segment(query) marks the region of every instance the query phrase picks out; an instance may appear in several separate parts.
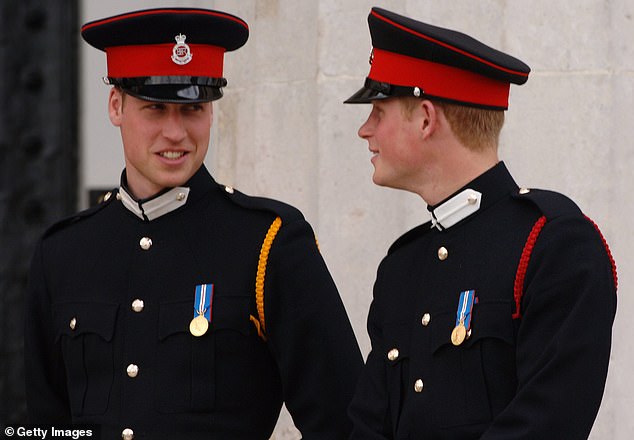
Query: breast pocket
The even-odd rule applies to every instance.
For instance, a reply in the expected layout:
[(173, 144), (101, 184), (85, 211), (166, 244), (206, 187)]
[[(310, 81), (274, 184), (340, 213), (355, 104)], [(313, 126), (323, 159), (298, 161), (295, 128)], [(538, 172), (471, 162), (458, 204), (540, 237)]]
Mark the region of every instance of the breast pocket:
[(506, 384), (497, 382), (513, 382), (508, 375), (514, 375), (514, 338), (510, 303), (498, 302), (494, 303), (479, 303), (474, 305), (470, 336), (456, 347), (451, 341), (451, 334), (455, 324), (456, 312), (436, 313), (432, 336), (432, 368), (434, 380), (438, 385), (435, 397), (439, 403), (435, 408), (441, 427), (452, 427), (487, 422), (492, 419), (491, 406), (493, 401), (498, 397), (490, 394)]
[[(249, 296), (223, 295), (216, 293), (213, 299), (212, 322), (206, 333), (198, 337), (193, 336), (189, 330), (189, 325), (194, 315), (193, 299), (182, 301), (161, 303), (159, 309), (159, 319), (156, 381), (155, 386), (156, 404), (159, 411), (165, 413), (198, 412), (210, 412), (215, 408), (218, 397), (218, 362), (233, 364), (237, 353), (246, 356), (243, 340), (249, 335)], [(232, 368), (240, 368), (240, 364), (234, 364)]]
[(114, 377), (114, 353), (112, 341), (115, 329), (118, 308), (118, 304), (108, 303), (69, 302), (54, 304), (52, 309), (57, 341), (61, 343), (67, 375), (71, 410), (74, 415), (90, 415), (103, 414), (107, 409)]

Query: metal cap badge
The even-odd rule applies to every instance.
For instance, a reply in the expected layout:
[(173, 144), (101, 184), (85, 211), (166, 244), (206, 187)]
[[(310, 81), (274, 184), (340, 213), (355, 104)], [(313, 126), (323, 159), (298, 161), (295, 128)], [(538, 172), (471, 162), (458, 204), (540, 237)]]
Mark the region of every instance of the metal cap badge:
[(193, 55), (189, 46), (185, 42), (187, 36), (180, 34), (175, 37), (177, 44), (173, 47), (171, 60), (178, 65), (184, 65), (188, 63), (192, 60)]

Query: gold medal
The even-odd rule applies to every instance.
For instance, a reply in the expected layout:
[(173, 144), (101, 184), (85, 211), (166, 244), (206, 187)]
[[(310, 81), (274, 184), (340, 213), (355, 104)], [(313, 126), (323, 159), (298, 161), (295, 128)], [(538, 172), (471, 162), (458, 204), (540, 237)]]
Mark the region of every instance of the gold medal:
[(463, 323), (460, 323), (459, 325), (454, 328), (451, 334), (451, 341), (453, 345), (457, 346), (461, 345), (464, 341), (467, 333), (466, 328)]
[(207, 332), (209, 325), (208, 321), (204, 315), (199, 315), (191, 320), (189, 328), (191, 334), (196, 337), (199, 337), (203, 335)]

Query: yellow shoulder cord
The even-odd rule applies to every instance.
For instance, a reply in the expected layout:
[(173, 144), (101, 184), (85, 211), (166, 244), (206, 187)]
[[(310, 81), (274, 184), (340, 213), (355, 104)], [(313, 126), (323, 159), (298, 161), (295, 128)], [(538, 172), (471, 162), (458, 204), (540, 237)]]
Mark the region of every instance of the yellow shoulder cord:
[(282, 224), (282, 221), (280, 217), (276, 217), (276, 218), (271, 225), (265, 237), (261, 248), (257, 270), (255, 285), (255, 295), (257, 311), (258, 315), (257, 320), (254, 316), (249, 317), (256, 327), (259, 336), (266, 342), (266, 333), (264, 309), (264, 287), (265, 277), (269, 253), (274, 240)]

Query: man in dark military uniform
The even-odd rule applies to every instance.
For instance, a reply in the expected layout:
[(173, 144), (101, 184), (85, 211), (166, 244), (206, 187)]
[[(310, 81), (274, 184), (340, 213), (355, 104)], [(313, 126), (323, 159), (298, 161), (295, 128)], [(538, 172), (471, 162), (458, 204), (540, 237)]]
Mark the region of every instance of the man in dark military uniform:
[(609, 250), (596, 226), (566, 197), (549, 191), (520, 189), (497, 156), (498, 138), (508, 104), (509, 83), (523, 84), (530, 71), (524, 63), (457, 32), (425, 24), (375, 7), (368, 17), (373, 46), (370, 72), (363, 88), (346, 102), (373, 104), (370, 115), (358, 135), (369, 142), (376, 184), (415, 192), (427, 203), (432, 220), (408, 232), (394, 243), (379, 267), (367, 324), (372, 347), (350, 408), (354, 439), (540, 439), (587, 439), (603, 395), (611, 343), (611, 332), (616, 306), (616, 271)]
[(112, 191), (101, 205), (56, 224), (46, 232), (34, 255), (26, 314), (26, 373), (29, 414), (33, 423), (76, 423), (101, 425), (103, 439), (269, 439), (284, 401), (304, 439), (343, 439), (351, 432), (346, 411), (363, 362), (344, 307), (320, 253), (311, 227), (296, 208), (272, 200), (250, 197), (215, 182), (202, 163), (209, 143), (213, 100), (221, 98), (223, 53), (241, 47), (248, 38), (248, 26), (242, 19), (219, 11), (173, 8), (137, 11), (89, 23), (81, 28), (85, 41), (108, 54), (109, 118), (121, 131), (126, 163), (119, 189)]

